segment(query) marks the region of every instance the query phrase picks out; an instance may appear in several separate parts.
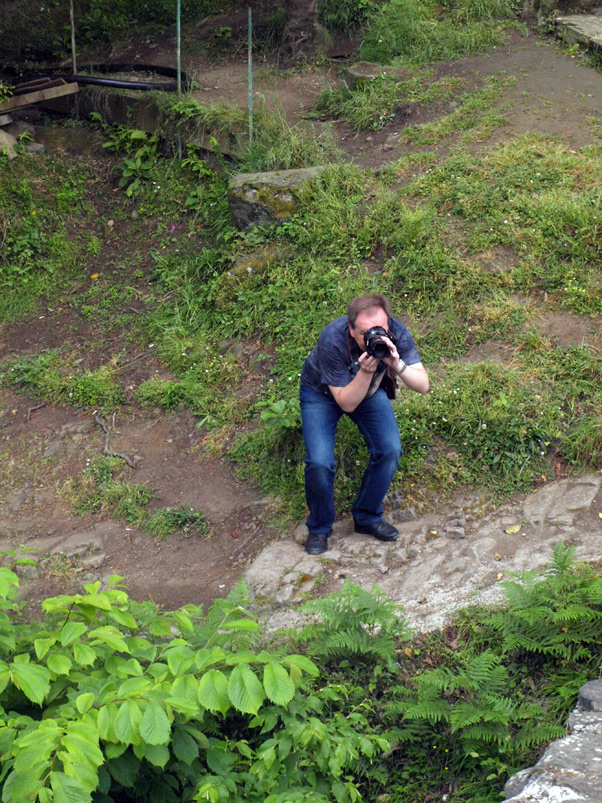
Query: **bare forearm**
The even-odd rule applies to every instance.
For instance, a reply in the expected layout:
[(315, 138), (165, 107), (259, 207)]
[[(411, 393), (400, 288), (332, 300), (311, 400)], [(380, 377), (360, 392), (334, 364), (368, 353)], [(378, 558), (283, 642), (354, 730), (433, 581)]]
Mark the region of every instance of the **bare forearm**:
[(343, 387), (329, 387), (337, 404), (346, 412), (353, 412), (356, 408), (365, 398), (371, 383), (373, 372), (368, 372), (360, 369), (356, 375), (350, 383)]
[(401, 363), (399, 367), (395, 369), (398, 376), (407, 387), (419, 393), (424, 394), (429, 391), (430, 384), (428, 374), (424, 367), (420, 363), (411, 365), (406, 365), (405, 369)]

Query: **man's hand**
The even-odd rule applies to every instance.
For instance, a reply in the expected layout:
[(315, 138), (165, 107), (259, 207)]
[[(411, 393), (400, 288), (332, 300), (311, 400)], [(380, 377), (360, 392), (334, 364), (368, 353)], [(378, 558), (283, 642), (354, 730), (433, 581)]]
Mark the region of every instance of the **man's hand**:
[(358, 362), (360, 370), (371, 375), (372, 376), (375, 372), (379, 364), (379, 360), (371, 356), (367, 352), (363, 352), (359, 357)]
[[(391, 355), (383, 361), (392, 368), (407, 387), (415, 391), (423, 394), (428, 392), (430, 385), (428, 375), (421, 363), (416, 363), (409, 365), (403, 363), (395, 346), (388, 337), (383, 336), (382, 339), (388, 347)], [(404, 364), (406, 367), (401, 375), (399, 374)]]

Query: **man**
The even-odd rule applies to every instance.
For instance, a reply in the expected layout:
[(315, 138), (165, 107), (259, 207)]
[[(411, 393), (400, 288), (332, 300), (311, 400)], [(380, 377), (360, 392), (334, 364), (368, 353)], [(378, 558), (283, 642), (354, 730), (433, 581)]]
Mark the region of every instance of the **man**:
[[(397, 529), (383, 520), (383, 501), (397, 468), (402, 449), (395, 414), (384, 386), (394, 387), (396, 375), (409, 389), (426, 394), (430, 388), (428, 375), (420, 360), (413, 338), (404, 324), (391, 316), (389, 300), (380, 294), (353, 298), (349, 303), (347, 316), (337, 318), (324, 328), (315, 347), (305, 361), (301, 376), (300, 402), (306, 454), (305, 465), (305, 491), (309, 514), (307, 525), (309, 533), (305, 546), (308, 554), (320, 554), (326, 551), (334, 519), (334, 489), (335, 471), (334, 448), (336, 427), (341, 416), (346, 414), (354, 421), (365, 440), (370, 456), (352, 512), (356, 532), (371, 535), (382, 541), (395, 541), (399, 535)], [(371, 356), (366, 347), (365, 333), (369, 335), (371, 352), (377, 350), (378, 356)], [(383, 327), (376, 337), (378, 348), (374, 348), (373, 327)]]

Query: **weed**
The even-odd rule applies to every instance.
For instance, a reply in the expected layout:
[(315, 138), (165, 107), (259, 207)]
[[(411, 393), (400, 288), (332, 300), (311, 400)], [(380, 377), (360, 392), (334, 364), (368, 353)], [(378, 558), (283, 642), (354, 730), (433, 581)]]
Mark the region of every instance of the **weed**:
[(204, 515), (199, 511), (192, 509), (162, 508), (153, 512), (153, 513), (144, 524), (144, 528), (151, 534), (162, 538), (179, 531), (187, 534), (193, 531), (203, 534), (209, 530)]

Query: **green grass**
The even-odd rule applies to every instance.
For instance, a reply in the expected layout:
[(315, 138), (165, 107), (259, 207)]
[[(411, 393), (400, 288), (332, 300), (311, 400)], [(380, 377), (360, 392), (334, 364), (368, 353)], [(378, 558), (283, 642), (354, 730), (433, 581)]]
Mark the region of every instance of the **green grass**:
[[(580, 471), (595, 465), (600, 441), (600, 355), (586, 347), (559, 347), (541, 333), (540, 312), (580, 315), (596, 330), (602, 309), (599, 275), (602, 184), (599, 173), (600, 145), (572, 152), (557, 141), (528, 136), (475, 155), (460, 144), (444, 158), (433, 151), (409, 155), (376, 175), (350, 165), (333, 164), (301, 193), (301, 210), (286, 223), (239, 233), (230, 223), (226, 200), (227, 175), (213, 170), (192, 150), (180, 164), (156, 157), (151, 178), (136, 201), (139, 220), (131, 221), (132, 201), (114, 192), (116, 222), (129, 231), (118, 258), (92, 229), (78, 241), (100, 278), (79, 283), (71, 305), (85, 321), (111, 326), (118, 310), (131, 340), (154, 344), (154, 354), (172, 376), (146, 379), (136, 387), (133, 403), (152, 408), (190, 410), (205, 430), (207, 448), (228, 452), (242, 473), (273, 494), (280, 514), (296, 519), (303, 515), (303, 447), (298, 420), (294, 415), (300, 369), (321, 328), (356, 295), (376, 291), (388, 294), (397, 313), (407, 316), (434, 384), (428, 398), (404, 392), (396, 404), (406, 450), (397, 480), (411, 495), (484, 484), (499, 497), (528, 488), (560, 457)], [(30, 161), (8, 166), (1, 189), (11, 215), (25, 226), (25, 213), (40, 208), (41, 186), (51, 197), (40, 236), (85, 229), (99, 185), (86, 186), (89, 165), (65, 167), (56, 156), (41, 163), (49, 178), (41, 183)], [(121, 375), (112, 362), (90, 371), (66, 350), (60, 353), (41, 353), (4, 364), (2, 382), (56, 402), (113, 410), (122, 402)], [(451, 138), (482, 133), (498, 87), (509, 79), (497, 76), (476, 93), (464, 96), (454, 113), (430, 128), (408, 129), (407, 137)], [(356, 491), (365, 459), (364, 445), (353, 426), (342, 425), (338, 445), (337, 509), (344, 512)], [(472, 350), (493, 341), (501, 345), (505, 364), (468, 360)], [(79, 195), (62, 225), (51, 209), (66, 185)], [(443, 92), (443, 87), (428, 87), (428, 73), (420, 72), (403, 90), (420, 103), (421, 93)], [(70, 260), (55, 263), (55, 278), (67, 287), (73, 276)], [(144, 270), (135, 268), (145, 234), (151, 238)], [(510, 258), (501, 270), (493, 266), (494, 249), (505, 249)], [(5, 289), (8, 299), (29, 293), (27, 281)], [(125, 311), (134, 302), (139, 312), (128, 319)], [(283, 128), (282, 140), (290, 147), (290, 130)], [(249, 348), (262, 359), (254, 364)]]
[(64, 492), (71, 502), (77, 515), (101, 513), (139, 528), (159, 538), (164, 538), (177, 532), (206, 534), (209, 529), (202, 512), (191, 508), (160, 508), (150, 511), (149, 505), (156, 496), (156, 492), (143, 483), (131, 483), (126, 477), (126, 465), (122, 458), (116, 456), (100, 454), (92, 458), (81, 476), (70, 480), (65, 485)]

